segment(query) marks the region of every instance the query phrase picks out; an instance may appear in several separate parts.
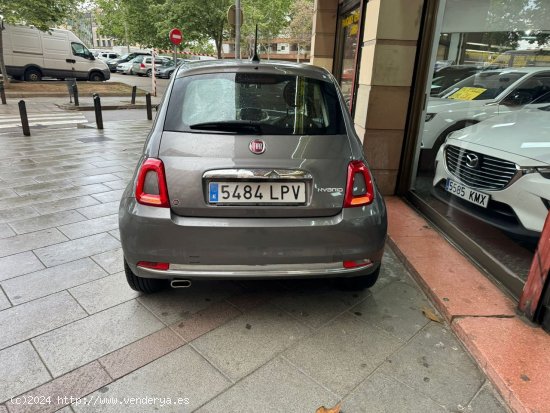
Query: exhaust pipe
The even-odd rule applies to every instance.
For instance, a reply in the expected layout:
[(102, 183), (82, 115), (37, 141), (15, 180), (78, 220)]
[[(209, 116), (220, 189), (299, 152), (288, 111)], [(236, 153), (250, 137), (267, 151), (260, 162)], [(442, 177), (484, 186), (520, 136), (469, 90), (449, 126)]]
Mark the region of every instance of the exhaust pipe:
[(187, 288), (191, 287), (192, 283), (192, 281), (187, 279), (173, 279), (170, 284), (172, 288)]

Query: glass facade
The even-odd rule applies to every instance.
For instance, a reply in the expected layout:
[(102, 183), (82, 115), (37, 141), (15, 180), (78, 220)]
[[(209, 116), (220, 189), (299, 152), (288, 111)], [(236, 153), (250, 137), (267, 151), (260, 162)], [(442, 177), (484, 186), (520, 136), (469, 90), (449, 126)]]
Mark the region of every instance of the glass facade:
[(442, 0), (429, 78), (426, 90), (427, 101), (416, 153), (415, 178), (412, 190), (430, 206), (497, 260), (518, 279), (525, 280), (550, 206), (550, 0)]

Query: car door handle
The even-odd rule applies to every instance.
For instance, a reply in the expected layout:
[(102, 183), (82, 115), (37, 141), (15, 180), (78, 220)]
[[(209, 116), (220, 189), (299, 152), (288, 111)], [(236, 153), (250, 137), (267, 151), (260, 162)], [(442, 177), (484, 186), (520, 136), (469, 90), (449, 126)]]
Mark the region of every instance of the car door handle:
[(76, 63), (76, 60), (72, 59), (66, 59), (66, 62), (69, 63), (74, 63), (72, 64)]

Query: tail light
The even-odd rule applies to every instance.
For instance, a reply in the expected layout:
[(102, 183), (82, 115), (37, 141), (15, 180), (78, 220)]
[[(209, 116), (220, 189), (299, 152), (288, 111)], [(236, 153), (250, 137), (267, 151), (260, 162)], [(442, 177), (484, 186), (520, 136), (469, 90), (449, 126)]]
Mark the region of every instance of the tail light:
[(169, 208), (169, 200), (164, 167), (161, 160), (154, 158), (148, 158), (142, 164), (138, 174), (135, 197), (138, 203), (145, 205)]
[(374, 198), (374, 188), (370, 172), (364, 162), (360, 161), (351, 161), (348, 166), (348, 172), (344, 205), (345, 208), (350, 207), (357, 207), (367, 205), (373, 202)]
[(369, 259), (362, 259), (360, 260), (353, 260), (343, 261), (343, 267), (347, 269), (350, 269), (362, 267), (367, 267), (372, 265), (372, 261)]
[(169, 263), (155, 262), (141, 261), (137, 263), (138, 268), (139, 267), (151, 269), (165, 271), (169, 269)]
[(145, 64), (143, 63), (141, 63), (140, 66), (140, 68), (144, 69), (145, 68)]

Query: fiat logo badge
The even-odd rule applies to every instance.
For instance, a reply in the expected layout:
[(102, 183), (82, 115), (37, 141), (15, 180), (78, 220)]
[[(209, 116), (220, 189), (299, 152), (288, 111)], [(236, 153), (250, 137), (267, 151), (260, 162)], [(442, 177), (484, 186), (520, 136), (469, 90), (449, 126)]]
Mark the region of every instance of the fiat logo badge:
[(261, 154), (265, 152), (266, 148), (265, 142), (259, 139), (255, 139), (250, 142), (249, 147), (250, 151), (255, 154)]

